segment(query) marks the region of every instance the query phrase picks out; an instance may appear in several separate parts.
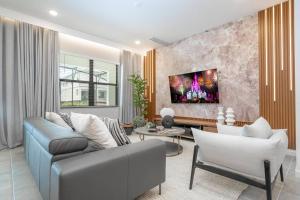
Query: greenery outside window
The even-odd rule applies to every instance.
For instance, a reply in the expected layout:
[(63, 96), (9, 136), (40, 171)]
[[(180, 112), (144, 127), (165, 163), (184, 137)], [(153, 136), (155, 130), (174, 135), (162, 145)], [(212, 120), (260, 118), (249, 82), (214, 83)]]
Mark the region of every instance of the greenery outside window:
[(94, 59), (71, 55), (64, 53), (60, 54), (60, 65), (59, 69), (60, 85), (60, 95), (61, 107), (81, 107), (92, 106), (117, 106), (118, 98), (118, 89), (117, 76), (118, 66), (114, 64), (109, 63)]

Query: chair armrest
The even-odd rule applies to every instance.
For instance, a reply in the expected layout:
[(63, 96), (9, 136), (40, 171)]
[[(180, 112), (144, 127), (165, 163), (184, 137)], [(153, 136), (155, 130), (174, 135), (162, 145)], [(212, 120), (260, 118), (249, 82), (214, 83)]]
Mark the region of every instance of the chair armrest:
[[(51, 179), (50, 200), (66, 200), (70, 199), (75, 200), (85, 199), (87, 197), (92, 200), (105, 199), (115, 200), (124, 199), (129, 199), (129, 197), (134, 196), (159, 184), (165, 180), (165, 143), (159, 140), (147, 140), (147, 141), (99, 151), (85, 154), (78, 156), (66, 159), (53, 163), (51, 171)], [(158, 176), (151, 179), (149, 176)]]

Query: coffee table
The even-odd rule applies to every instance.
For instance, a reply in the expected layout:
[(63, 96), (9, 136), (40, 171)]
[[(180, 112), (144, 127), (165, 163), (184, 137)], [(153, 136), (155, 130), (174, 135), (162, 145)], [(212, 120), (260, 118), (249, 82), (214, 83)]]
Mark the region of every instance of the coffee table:
[[(183, 148), (181, 144), (180, 145), (181, 137), (185, 132), (186, 131), (182, 128), (177, 127), (173, 127), (169, 129), (164, 129), (160, 131), (154, 132), (147, 131), (150, 130), (146, 127), (142, 127), (134, 129), (134, 132), (138, 134), (142, 142), (145, 138), (145, 134), (147, 136), (158, 136), (169, 137), (173, 137), (173, 142), (165, 141), (166, 143), (166, 156), (170, 157), (171, 156), (175, 156), (180, 154), (183, 152)], [(175, 143), (175, 138), (177, 139), (177, 143)]]

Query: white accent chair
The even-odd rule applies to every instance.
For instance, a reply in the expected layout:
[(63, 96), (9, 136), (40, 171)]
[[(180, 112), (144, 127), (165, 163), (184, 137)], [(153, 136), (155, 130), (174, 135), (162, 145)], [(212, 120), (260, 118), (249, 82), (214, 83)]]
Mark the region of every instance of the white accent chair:
[(281, 180), (283, 183), (283, 173), (282, 166), (288, 147), (288, 140), (286, 130), (273, 130), (272, 136), (268, 139), (263, 139), (250, 137), (218, 134), (207, 132), (196, 129), (192, 129), (196, 145), (195, 144), (190, 183), (190, 189), (192, 189), (195, 169), (199, 168), (227, 177), (261, 188), (266, 190), (267, 200), (272, 200), (272, 184), (276, 178), (279, 171), (280, 171)]

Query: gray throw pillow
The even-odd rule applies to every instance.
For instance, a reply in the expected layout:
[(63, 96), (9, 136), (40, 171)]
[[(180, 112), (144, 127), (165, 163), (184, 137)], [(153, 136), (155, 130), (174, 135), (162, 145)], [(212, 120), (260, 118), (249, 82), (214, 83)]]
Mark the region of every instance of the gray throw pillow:
[(57, 114), (67, 123), (65, 124), (67, 124), (71, 127), (74, 132), (75, 130), (75, 129), (73, 125), (69, 114), (60, 112), (60, 113)]
[(123, 127), (121, 127), (118, 119), (104, 118), (100, 118), (105, 124), (109, 130), (112, 136), (116, 142), (118, 146), (127, 145), (125, 144), (130, 144), (131, 142), (126, 133)]

